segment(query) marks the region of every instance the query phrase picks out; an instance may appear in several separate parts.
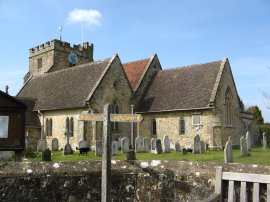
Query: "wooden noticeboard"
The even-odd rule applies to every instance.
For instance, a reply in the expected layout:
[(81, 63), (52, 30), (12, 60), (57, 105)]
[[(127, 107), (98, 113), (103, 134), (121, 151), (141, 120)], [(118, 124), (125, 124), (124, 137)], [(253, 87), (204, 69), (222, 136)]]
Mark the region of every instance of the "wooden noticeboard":
[(11, 151), (20, 152), (24, 150), (25, 144), (25, 114), (26, 106), (15, 98), (1, 91), (0, 92), (0, 151)]

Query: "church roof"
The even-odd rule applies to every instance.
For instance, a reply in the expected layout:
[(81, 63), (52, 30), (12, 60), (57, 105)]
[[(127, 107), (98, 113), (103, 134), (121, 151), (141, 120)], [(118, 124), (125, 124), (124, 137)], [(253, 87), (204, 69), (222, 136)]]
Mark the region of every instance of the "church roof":
[(86, 101), (88, 100), (100, 81), (100, 78), (104, 75), (111, 63), (111, 62), (115, 57), (111, 58), (107, 59), (89, 63), (61, 70), (54, 72), (48, 73), (38, 76), (34, 76), (28, 80), (21, 90), (16, 97), (32, 98), (37, 100), (33, 110), (44, 110), (63, 109), (72, 108), (85, 107)]
[(142, 102), (138, 111), (141, 112), (154, 112), (165, 111), (182, 110), (195, 109), (206, 108), (210, 107), (211, 100), (217, 82), (219, 83), (218, 77), (220, 70), (224, 64), (222, 60), (218, 61), (212, 62), (207, 63), (175, 68), (159, 71)]
[(137, 90), (135, 89), (140, 81), (140, 79), (143, 74), (147, 68), (151, 59), (152, 58), (148, 58), (146, 59), (140, 60), (127, 63), (123, 64), (123, 67), (125, 72), (127, 76), (133, 91)]

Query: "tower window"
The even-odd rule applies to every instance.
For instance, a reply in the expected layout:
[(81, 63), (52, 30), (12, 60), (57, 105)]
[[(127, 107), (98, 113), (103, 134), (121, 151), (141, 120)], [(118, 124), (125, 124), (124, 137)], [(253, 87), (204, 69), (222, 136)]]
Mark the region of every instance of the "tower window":
[(38, 65), (38, 69), (42, 68), (42, 58), (38, 58), (37, 61)]

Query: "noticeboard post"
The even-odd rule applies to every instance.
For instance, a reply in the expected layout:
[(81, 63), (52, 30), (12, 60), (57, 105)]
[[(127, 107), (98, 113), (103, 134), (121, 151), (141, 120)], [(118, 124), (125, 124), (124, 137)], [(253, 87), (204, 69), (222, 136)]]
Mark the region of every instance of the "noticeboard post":
[(111, 143), (112, 137), (110, 129), (110, 122), (131, 122), (129, 123), (135, 122), (140, 123), (143, 119), (142, 115), (138, 114), (111, 114), (110, 111), (110, 106), (111, 105), (107, 104), (104, 107), (104, 113), (102, 114), (88, 114), (88, 112), (85, 112), (80, 115), (79, 120), (82, 121), (102, 121), (103, 123), (103, 137), (102, 152), (103, 150), (102, 159), (102, 173), (101, 194), (101, 201), (103, 202), (107, 202), (111, 201)]

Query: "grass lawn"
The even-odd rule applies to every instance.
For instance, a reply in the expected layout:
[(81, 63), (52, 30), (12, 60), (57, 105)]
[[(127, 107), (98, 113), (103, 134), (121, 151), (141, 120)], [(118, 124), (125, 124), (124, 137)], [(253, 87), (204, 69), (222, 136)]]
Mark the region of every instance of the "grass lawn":
[[(203, 154), (197, 154), (187, 153), (185, 156), (181, 153), (176, 153), (173, 149), (170, 153), (165, 153), (157, 155), (149, 153), (136, 153), (137, 160), (156, 160), (191, 161), (212, 162), (216, 162), (223, 163), (224, 161), (224, 151), (222, 150), (216, 151), (212, 151), (208, 150)], [(233, 149), (233, 158), (235, 163), (252, 164), (270, 165), (270, 148), (266, 151), (259, 147), (257, 148), (253, 148), (249, 156), (241, 157), (240, 154), (240, 149)], [(94, 152), (88, 152), (88, 155), (79, 156), (79, 152), (76, 152), (72, 155), (62, 155), (61, 151), (52, 152), (52, 161), (82, 161), (101, 160), (101, 157), (96, 157)], [(27, 157), (23, 157), (23, 161), (28, 161), (36, 162), (41, 161), (41, 152), (37, 157), (33, 158)], [(119, 153), (118, 156), (113, 156), (112, 159), (115, 160), (125, 160), (125, 155)]]

